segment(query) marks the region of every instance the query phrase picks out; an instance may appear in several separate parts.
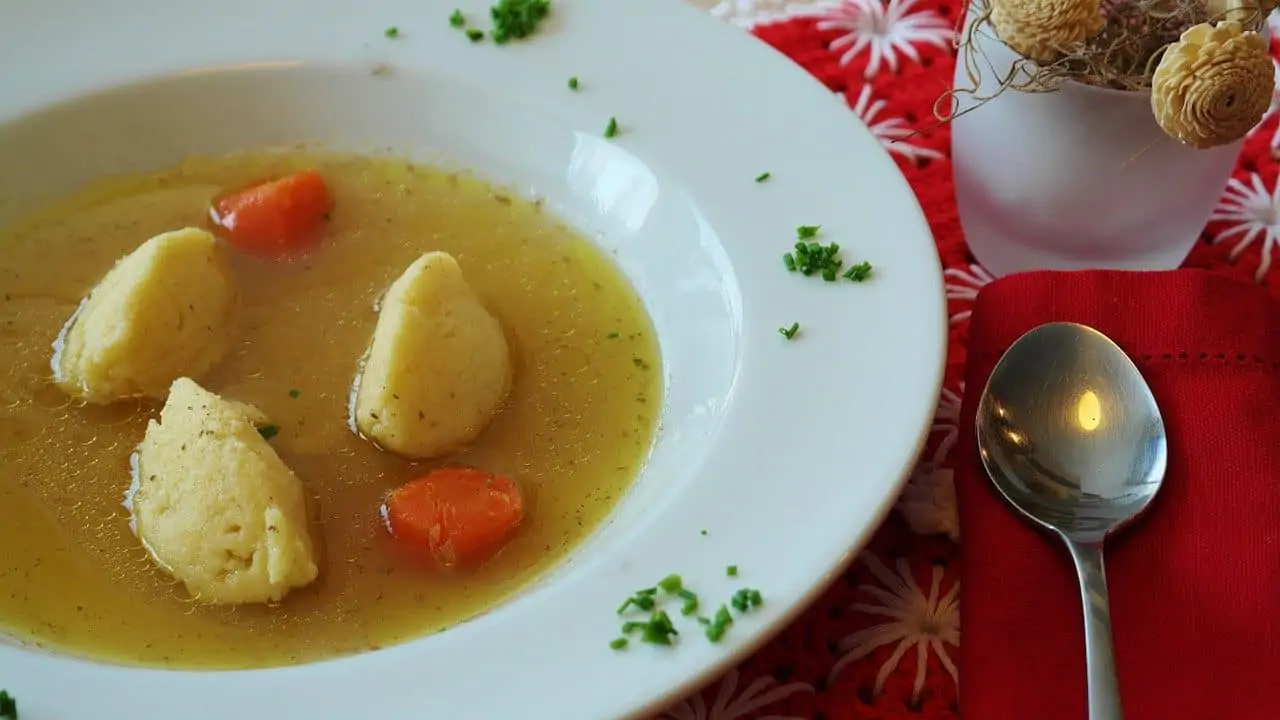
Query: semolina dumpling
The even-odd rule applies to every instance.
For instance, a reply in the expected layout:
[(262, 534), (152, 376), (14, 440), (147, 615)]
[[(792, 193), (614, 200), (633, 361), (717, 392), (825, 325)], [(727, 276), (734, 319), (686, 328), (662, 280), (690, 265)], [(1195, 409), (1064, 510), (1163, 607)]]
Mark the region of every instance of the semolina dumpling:
[(277, 602), (292, 589), (310, 584), (318, 575), (317, 555), (308, 527), (303, 484), (276, 454), (257, 427), (267, 420), (257, 408), (220, 397), (185, 377), (174, 381), (159, 421), (151, 420), (136, 454), (136, 484), (130, 500), (136, 533), (158, 564), (183, 584), (196, 601), (214, 604)]
[(181, 376), (196, 377), (210, 369), (230, 349), (239, 294), (224, 253), (212, 234), (197, 228), (187, 228), (154, 236), (118, 262), (93, 289), (61, 331), (53, 360), (54, 381), (66, 392), (98, 405), (136, 396), (162, 397), (173, 381)]
[(419, 258), (391, 285), (382, 300), (379, 319), (357, 385), (353, 407), (354, 423), (360, 432), (386, 449), (410, 458), (428, 458), (447, 453), (475, 439), (485, 429), (510, 390), (512, 372), (508, 346), (500, 323), (481, 303), (452, 256), (443, 252), (429, 252)]

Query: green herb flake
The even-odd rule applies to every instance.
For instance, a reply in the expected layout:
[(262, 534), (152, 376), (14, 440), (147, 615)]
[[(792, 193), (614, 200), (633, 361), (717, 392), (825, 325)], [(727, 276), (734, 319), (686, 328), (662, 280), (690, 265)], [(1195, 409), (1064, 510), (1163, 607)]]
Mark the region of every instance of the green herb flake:
[(567, 84), (568, 84), (569, 89), (577, 91), (580, 87), (579, 78), (575, 76), (574, 77), (570, 77)]
[(657, 593), (657, 588), (648, 588), (637, 591), (622, 604), (617, 610), (617, 614), (621, 615), (625, 613), (630, 607), (634, 606), (642, 611), (648, 611), (653, 609), (655, 602), (654, 597)]
[(610, 118), (604, 131), (604, 138), (614, 138), (618, 133), (618, 123), (615, 116)]
[(793, 339), (799, 331), (800, 327), (799, 323), (795, 322), (790, 327), (781, 327), (777, 330), (782, 336), (788, 340)]
[(697, 612), (699, 605), (699, 599), (696, 594), (686, 589), (682, 588), (675, 593), (682, 599), (681, 615), (686, 616), (690, 616)]
[(19, 716), (17, 702), (7, 691), (0, 690), (0, 720), (18, 720)]
[(513, 39), (523, 39), (533, 34), (541, 22), (550, 14), (551, 0), (501, 0), (489, 9), (494, 26), (492, 34), (495, 43), (503, 44)]
[(400, 36), (400, 32), (399, 28), (395, 26), (392, 26), (387, 28), (384, 32), (385, 37), (389, 39), (395, 39)]
[(668, 594), (674, 594), (683, 588), (683, 582), (681, 576), (677, 574), (671, 574), (659, 581), (658, 586), (663, 591)]
[(864, 261), (850, 267), (842, 276), (846, 279), (855, 282), (862, 282), (868, 279), (871, 275), (873, 268), (869, 262)]
[(738, 574), (738, 566), (734, 565), (731, 565), (726, 568), (726, 575), (729, 577), (736, 577)]
[(632, 361), (634, 366), (642, 370), (646, 370), (650, 367), (648, 363), (643, 359), (637, 356), (633, 356)]
[(461, 28), (465, 26), (466, 22), (466, 18), (460, 9), (455, 9), (449, 19), (449, 24), (455, 28)]
[(466, 31), (466, 36), (474, 43), (480, 42), (484, 37), (484, 32), (478, 29), (472, 28)]
[(761, 593), (757, 590), (748, 588), (744, 588), (735, 592), (731, 599), (731, 603), (736, 610), (743, 612), (759, 607), (763, 601)]
[(641, 635), (641, 640), (646, 643), (662, 645), (672, 645), (672, 638), (679, 635), (668, 614), (662, 610), (655, 610), (650, 619), (643, 629)]
[(763, 183), (767, 181), (771, 178), (771, 173), (767, 171), (762, 173), (755, 178), (755, 183)]
[(624, 650), (628, 645), (629, 641), (627, 637), (623, 636), (615, 639), (610, 642), (609, 647), (614, 650)]
[(264, 439), (269, 440), (279, 434), (280, 429), (278, 425), (269, 424), (258, 427), (258, 432)]
[(708, 640), (712, 642), (719, 642), (727, 631), (729, 627), (733, 623), (733, 619), (726, 606), (722, 604), (712, 618), (706, 629), (705, 634)]
[(791, 252), (784, 253), (783, 262), (788, 271), (801, 273), (806, 276), (819, 275), (825, 282), (837, 282), (840, 277), (855, 282), (863, 282), (871, 275), (872, 269), (871, 264), (865, 261), (844, 269), (844, 262), (840, 257), (840, 245), (834, 242), (825, 245), (812, 239), (820, 231), (820, 226), (800, 226), (797, 230), (798, 239)]
[(617, 339), (620, 337), (620, 333), (616, 331), (607, 334), (606, 337), (608, 339)]
[(706, 536), (708, 535), (708, 531), (704, 529), (703, 528), (700, 532), (700, 533), (702, 536)]
[(300, 390), (295, 389), (291, 389), (288, 394), (293, 399), (297, 399), (301, 394)]

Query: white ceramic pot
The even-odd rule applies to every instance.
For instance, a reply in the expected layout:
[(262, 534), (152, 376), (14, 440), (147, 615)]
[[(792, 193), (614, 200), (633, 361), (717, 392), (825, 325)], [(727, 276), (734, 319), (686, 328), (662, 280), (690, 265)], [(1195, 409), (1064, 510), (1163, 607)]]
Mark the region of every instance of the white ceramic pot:
[[(1194, 245), (1224, 189), (1244, 141), (1206, 150), (1193, 150), (1165, 136), (1151, 113), (1149, 93), (1110, 90), (1069, 82), (1056, 91), (1032, 93), (1009, 89), (979, 107), (971, 97), (959, 95), (960, 110), (974, 109), (952, 120), (952, 157), (959, 217), (967, 240), (978, 262), (996, 276), (1033, 269), (1169, 269), (1179, 267)], [(989, 26), (974, 34), (982, 69), (977, 97), (992, 95), (1020, 57), (998, 40)], [(956, 87), (971, 87), (962, 59), (956, 64)]]

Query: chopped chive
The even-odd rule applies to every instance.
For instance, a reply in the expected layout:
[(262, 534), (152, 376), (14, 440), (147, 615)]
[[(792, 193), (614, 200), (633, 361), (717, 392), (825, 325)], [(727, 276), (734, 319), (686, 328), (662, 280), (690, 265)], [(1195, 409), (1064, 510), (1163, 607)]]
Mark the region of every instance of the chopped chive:
[(800, 328), (799, 322), (795, 322), (789, 327), (782, 327), (777, 330), (782, 336), (788, 340), (794, 339)]
[(296, 389), (291, 389), (288, 394), (291, 398), (296, 399), (300, 396), (301, 392)]
[(699, 616), (695, 619), (700, 625), (708, 626), (712, 623), (711, 619), (705, 616)]
[(703, 528), (700, 532), (700, 533), (702, 536), (706, 536), (708, 535), (708, 531), (704, 529)]
[(608, 339), (617, 339), (620, 337), (620, 333), (616, 331), (607, 334), (606, 337)]
[(450, 16), (449, 21), (450, 25), (455, 28), (462, 28), (466, 23), (466, 18), (460, 9), (455, 9)]
[(755, 178), (755, 182), (760, 183), (765, 182), (771, 178), (771, 173), (766, 171), (762, 173)]
[(726, 568), (726, 575), (730, 577), (736, 577), (738, 574), (738, 566), (734, 565), (731, 565)]
[(631, 597), (627, 598), (617, 610), (618, 615), (624, 614), (630, 607), (634, 606), (643, 611), (650, 611), (654, 606), (654, 597), (657, 592), (657, 588), (647, 588), (635, 592)]
[(475, 28), (471, 28), (466, 31), (466, 36), (474, 43), (480, 42), (484, 37), (484, 32)]
[(522, 39), (534, 33), (537, 27), (550, 13), (551, 0), (500, 0), (489, 10), (494, 24), (493, 37), (496, 44), (504, 44), (512, 39)]
[(384, 32), (385, 37), (389, 39), (394, 39), (400, 36), (400, 32), (399, 28), (395, 26), (392, 26), (387, 28)]
[(610, 642), (609, 647), (614, 650), (621, 650), (626, 648), (628, 644), (628, 638), (624, 637), (619, 637)]
[(263, 438), (268, 440), (277, 435), (280, 429), (278, 425), (271, 424), (259, 426), (258, 431)]
[(614, 138), (618, 132), (618, 123), (615, 117), (610, 117), (605, 129), (604, 134), (604, 138)]
[(747, 588), (743, 588), (735, 593), (730, 601), (733, 607), (740, 612), (745, 612), (760, 606), (763, 602), (761, 594), (758, 590)]
[(808, 240), (816, 237), (822, 226), (814, 225), (803, 225), (796, 228), (797, 238), (801, 240)]
[(863, 262), (844, 270), (844, 260), (839, 257), (841, 246), (834, 242), (825, 245), (812, 239), (820, 230), (820, 226), (799, 226), (797, 230), (797, 238), (792, 251), (784, 254), (784, 264), (789, 271), (797, 271), (806, 276), (819, 275), (825, 282), (836, 282), (840, 277), (856, 282), (862, 282), (870, 276), (872, 269), (870, 263)]
[(647, 623), (643, 621), (630, 621), (623, 624), (622, 631), (625, 634), (629, 634), (645, 627)]
[(870, 262), (864, 261), (851, 266), (843, 275), (843, 277), (854, 282), (862, 282), (868, 279), (873, 271)]
[(713, 618), (713, 624), (719, 623), (717, 624), (727, 625), (733, 622), (732, 617), (726, 606), (722, 604), (717, 610)]
[(18, 720), (18, 708), (16, 700), (6, 691), (0, 689), (0, 719), (7, 720)]
[(652, 644), (668, 645), (672, 644), (672, 637), (679, 635), (668, 614), (662, 610), (655, 610), (649, 621), (642, 630), (641, 641)]
[(671, 574), (659, 581), (658, 586), (660, 589), (669, 594), (674, 594), (680, 590), (683, 586), (682, 578), (677, 574)]
[(696, 594), (686, 589), (681, 588), (676, 594), (683, 600), (681, 611), (681, 615), (688, 616), (693, 615), (697, 610), (699, 606), (699, 599)]
[(721, 605), (714, 615), (706, 629), (705, 634), (708, 639), (712, 642), (717, 642), (722, 639), (728, 628), (733, 622), (732, 616), (725, 605)]
[(568, 83), (569, 89), (574, 90), (578, 90), (580, 85), (578, 77), (574, 76), (569, 78)]

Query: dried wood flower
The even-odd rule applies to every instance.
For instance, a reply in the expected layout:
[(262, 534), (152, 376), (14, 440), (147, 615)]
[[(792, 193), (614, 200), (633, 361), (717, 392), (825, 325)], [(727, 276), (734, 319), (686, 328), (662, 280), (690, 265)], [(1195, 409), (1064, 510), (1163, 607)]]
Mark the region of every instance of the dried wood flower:
[(1104, 22), (1100, 7), (1100, 0), (992, 0), (990, 21), (998, 37), (1016, 52), (1039, 62), (1053, 62), (1101, 30)]
[(1262, 118), (1269, 107), (1275, 86), (1275, 73), (1266, 42), (1257, 32), (1244, 30), (1238, 22), (1219, 22), (1213, 25), (1201, 23), (1185, 31), (1178, 41), (1167, 48), (1152, 77), (1152, 109), (1159, 125), (1170, 136), (1189, 146), (1201, 149), (1231, 143), (1245, 136)]

